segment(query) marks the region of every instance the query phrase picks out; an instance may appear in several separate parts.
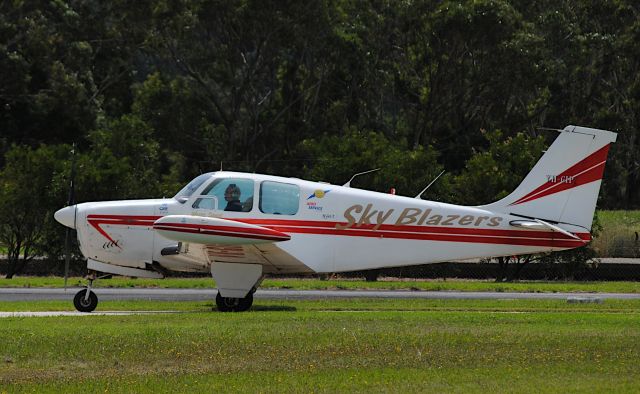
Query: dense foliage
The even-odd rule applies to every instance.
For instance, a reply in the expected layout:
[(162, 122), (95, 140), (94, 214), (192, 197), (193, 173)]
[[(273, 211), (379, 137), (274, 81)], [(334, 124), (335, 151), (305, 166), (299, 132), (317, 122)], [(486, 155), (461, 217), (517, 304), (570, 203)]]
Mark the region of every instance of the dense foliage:
[[(640, 208), (640, 5), (630, 0), (552, 1), (548, 0), (384, 1), (321, 0), (309, 2), (265, 0), (28, 1), (14, 0), (0, 2), (0, 184), (2, 231), (14, 220), (26, 225), (21, 212), (47, 217), (65, 203), (71, 165), (71, 144), (77, 144), (77, 200), (83, 201), (172, 195), (185, 181), (202, 172), (218, 169), (254, 171), (343, 183), (355, 172), (381, 167), (381, 173), (358, 179), (356, 186), (381, 190), (397, 187), (399, 194), (415, 195), (443, 168), (448, 172), (424, 197), (476, 205), (501, 197), (516, 185), (555, 134), (539, 128), (575, 124), (617, 131), (620, 135), (611, 153), (600, 203), (603, 208)], [(55, 235), (48, 234), (48, 242), (32, 239), (37, 252), (54, 254)], [(30, 226), (33, 234), (52, 233), (47, 218)], [(37, 194), (41, 204), (31, 212), (26, 207)]]

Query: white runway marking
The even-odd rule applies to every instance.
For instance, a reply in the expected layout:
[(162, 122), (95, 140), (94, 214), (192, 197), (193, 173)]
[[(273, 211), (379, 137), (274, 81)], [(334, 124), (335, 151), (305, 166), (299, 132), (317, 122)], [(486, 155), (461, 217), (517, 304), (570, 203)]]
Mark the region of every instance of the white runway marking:
[(70, 316), (115, 316), (138, 315), (163, 314), (183, 313), (179, 311), (106, 311), (86, 313), (75, 311), (23, 311), (19, 312), (0, 312), (0, 318), (15, 317), (47, 317)]

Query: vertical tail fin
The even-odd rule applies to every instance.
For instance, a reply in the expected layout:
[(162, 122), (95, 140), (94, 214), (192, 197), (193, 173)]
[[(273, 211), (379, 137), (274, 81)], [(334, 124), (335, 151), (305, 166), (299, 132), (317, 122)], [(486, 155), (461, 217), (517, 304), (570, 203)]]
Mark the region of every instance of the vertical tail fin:
[(554, 222), (571, 224), (590, 230), (610, 144), (616, 141), (617, 134), (609, 131), (568, 125), (560, 134), (513, 193), (498, 201), (481, 207), (489, 210), (541, 219)]

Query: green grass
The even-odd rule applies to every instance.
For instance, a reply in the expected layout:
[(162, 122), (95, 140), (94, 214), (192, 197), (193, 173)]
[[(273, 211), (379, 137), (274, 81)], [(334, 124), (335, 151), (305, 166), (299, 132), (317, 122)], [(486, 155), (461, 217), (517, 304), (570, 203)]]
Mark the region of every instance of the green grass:
[(636, 242), (635, 233), (640, 233), (640, 211), (598, 211), (598, 217), (602, 226), (602, 231), (598, 237), (593, 241), (593, 247), (601, 257), (640, 257), (640, 243)]
[[(101, 303), (100, 309), (148, 309), (153, 304), (158, 310), (179, 309), (184, 313), (131, 316), (57, 317), (41, 318), (4, 318), (0, 320), (0, 392), (292, 392), (532, 392), (638, 392), (640, 388), (640, 369), (636, 366), (640, 352), (640, 301), (607, 301), (602, 304), (570, 304), (560, 301), (512, 300), (383, 300), (359, 299), (322, 301), (256, 301), (255, 308), (247, 313), (230, 314), (211, 312), (212, 304), (207, 302), (161, 303), (139, 302)], [(43, 303), (20, 303), (20, 309), (31, 310), (42, 307)], [(15, 307), (16, 303), (0, 303), (0, 311)]]
[(531, 292), (569, 292), (600, 293), (607, 292), (636, 293), (640, 292), (640, 282), (546, 282), (540, 281), (501, 283), (490, 280), (401, 280), (392, 279), (375, 282), (367, 282), (363, 280), (274, 280), (264, 280), (261, 288), (319, 289), (328, 289), (365, 290), (369, 289), (386, 290), (454, 291), (466, 291)]
[[(292, 279), (266, 279), (259, 288), (266, 289), (323, 290), (328, 289), (364, 290), (369, 289), (440, 291), (489, 291), (512, 292), (586, 292), (640, 293), (640, 282), (546, 282), (542, 281), (499, 283), (489, 280), (381, 280), (377, 282), (367, 282), (361, 279), (345, 280)], [(130, 288), (215, 288), (215, 282), (210, 278), (170, 278), (158, 280), (115, 277), (111, 279), (99, 280), (95, 282), (95, 287)], [(63, 278), (55, 277), (15, 277), (11, 279), (0, 279), (0, 287), (42, 287), (61, 288), (64, 284)], [(70, 278), (68, 283), (70, 287), (84, 285), (87, 282), (79, 278)]]
[[(304, 311), (308, 312), (319, 311), (431, 311), (435, 310), (446, 311), (491, 311), (546, 312), (550, 311), (589, 312), (595, 311), (624, 312), (640, 308), (640, 300), (608, 300), (600, 304), (578, 303), (570, 303), (559, 300), (493, 300), (487, 299), (473, 300), (414, 299), (339, 298), (308, 301), (292, 300), (272, 300), (256, 299), (252, 308), (252, 312), (279, 311)], [(165, 301), (125, 300), (123, 301), (101, 301), (96, 312), (107, 311), (168, 311), (196, 313), (203, 312), (209, 312), (215, 309), (214, 301)], [(73, 307), (69, 301), (13, 301), (9, 302), (0, 302), (0, 311), (5, 312), (34, 311), (74, 311)]]

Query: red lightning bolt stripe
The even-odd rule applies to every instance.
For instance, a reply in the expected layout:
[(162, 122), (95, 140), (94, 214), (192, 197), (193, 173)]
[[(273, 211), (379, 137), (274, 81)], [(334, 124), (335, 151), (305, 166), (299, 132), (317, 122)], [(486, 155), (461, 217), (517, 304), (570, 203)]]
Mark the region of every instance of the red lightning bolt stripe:
[(589, 183), (602, 179), (605, 164), (610, 144), (605, 145), (605, 146), (556, 176), (556, 179), (569, 178), (573, 178), (572, 183), (564, 182), (556, 182), (548, 181), (531, 192), (510, 204), (511, 205), (517, 205), (535, 200), (550, 195), (574, 188)]

